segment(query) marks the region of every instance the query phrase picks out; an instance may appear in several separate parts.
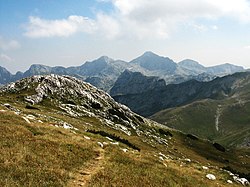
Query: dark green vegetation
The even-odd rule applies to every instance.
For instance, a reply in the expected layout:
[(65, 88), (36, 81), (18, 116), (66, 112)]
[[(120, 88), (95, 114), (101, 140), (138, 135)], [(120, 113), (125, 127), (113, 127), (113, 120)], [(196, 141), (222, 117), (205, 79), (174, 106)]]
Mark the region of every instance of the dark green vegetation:
[[(226, 167), (247, 177), (250, 168), (250, 151), (245, 149), (230, 149), (223, 152), (216, 149), (210, 141), (198, 139), (193, 139), (189, 136), (180, 132), (167, 128), (133, 113), (125, 107), (116, 103), (106, 94), (84, 83), (68, 77), (52, 76), (46, 76), (30, 79), (26, 79), (16, 84), (3, 89), (0, 94), (0, 186), (77, 186), (81, 185), (90, 186), (139, 186), (188, 186), (227, 186), (227, 180), (233, 177), (219, 168)], [(210, 181), (205, 177), (209, 172), (216, 176), (216, 181)], [(201, 166), (207, 166), (209, 170), (204, 170)], [(139, 151), (129, 145), (133, 145), (140, 149)], [(27, 107), (31, 101), (35, 104)], [(229, 186), (239, 186), (235, 183)], [(38, 102), (34, 102), (41, 98)]]
[(135, 145), (131, 143), (126, 139), (124, 139), (114, 134), (110, 134), (104, 131), (89, 130), (89, 128), (86, 132), (92, 133), (94, 134), (98, 134), (104, 137), (108, 137), (114, 140), (122, 143), (135, 150), (140, 151), (140, 148), (139, 148)]

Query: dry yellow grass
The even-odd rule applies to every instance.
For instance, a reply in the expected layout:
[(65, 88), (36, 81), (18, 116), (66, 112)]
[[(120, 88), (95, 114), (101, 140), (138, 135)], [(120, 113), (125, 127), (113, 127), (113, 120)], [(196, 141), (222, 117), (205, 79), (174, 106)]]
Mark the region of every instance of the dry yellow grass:
[[(239, 168), (243, 166), (236, 162), (244, 161), (249, 163), (249, 159), (245, 158), (239, 159), (237, 154), (232, 153), (221, 153), (214, 149), (212, 145), (205, 141), (193, 141), (186, 139), (186, 136), (178, 132), (173, 132), (173, 136), (167, 147), (163, 145), (157, 144), (155, 148), (149, 144), (141, 141), (148, 137), (128, 136), (121, 132), (102, 125), (98, 119), (94, 118), (74, 118), (57, 113), (55, 109), (44, 106), (39, 106), (39, 111), (25, 109), (22, 103), (12, 103), (13, 106), (22, 110), (22, 115), (17, 115), (10, 111), (0, 104), (0, 110), (6, 110), (0, 113), (0, 186), (75, 186), (79, 185), (88, 186), (133, 186), (188, 186), (228, 186), (226, 180), (231, 178), (226, 174), (218, 169), (226, 164), (219, 159), (230, 159), (230, 164)], [(128, 140), (140, 148), (140, 152), (134, 150), (119, 142), (119, 145), (107, 144), (102, 150), (96, 142), (109, 142), (106, 138), (99, 135), (88, 133), (84, 130), (90, 128), (100, 130), (116, 135)], [(80, 130), (72, 130), (55, 127), (56, 122), (43, 116), (48, 116), (68, 122)], [(32, 119), (30, 124), (21, 117), (28, 114), (32, 114), (38, 119), (43, 121), (43, 124)], [(211, 181), (205, 178), (207, 173), (212, 173), (216, 175), (217, 181)], [(173, 158), (162, 161), (159, 157), (160, 152), (166, 155), (170, 155)], [(212, 167), (207, 171), (200, 168), (204, 165), (217, 166), (218, 168)], [(191, 163), (184, 162), (184, 158), (191, 158)], [(128, 148), (128, 152), (123, 152), (122, 148)], [(91, 137), (87, 140), (84, 136)], [(235, 183), (229, 186), (237, 186)]]

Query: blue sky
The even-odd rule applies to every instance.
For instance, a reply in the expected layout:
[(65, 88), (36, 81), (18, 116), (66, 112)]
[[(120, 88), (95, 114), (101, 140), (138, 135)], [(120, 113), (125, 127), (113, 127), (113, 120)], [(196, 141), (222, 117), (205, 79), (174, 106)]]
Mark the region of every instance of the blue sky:
[(131, 0), (0, 0), (0, 65), (14, 73), (18, 70), (24, 71), (32, 64), (41, 64), (53, 66), (75, 66), (83, 64), (87, 60), (93, 60), (103, 55), (109, 56), (115, 59), (130, 60), (140, 55), (146, 51), (152, 51), (163, 56), (167, 56), (177, 62), (187, 58), (195, 60), (206, 66), (210, 66), (225, 63), (231, 63), (250, 68), (250, 0), (244, 0)]

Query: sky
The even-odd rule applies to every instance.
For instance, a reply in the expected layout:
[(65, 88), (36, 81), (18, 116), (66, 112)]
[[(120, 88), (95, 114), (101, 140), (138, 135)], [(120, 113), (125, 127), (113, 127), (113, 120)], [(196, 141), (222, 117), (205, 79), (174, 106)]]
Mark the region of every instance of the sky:
[(65, 66), (65, 67), (82, 65), (86, 61), (91, 61), (104, 55), (116, 59), (129, 61), (141, 55), (146, 51), (151, 51), (161, 56), (169, 57), (176, 62), (186, 59), (193, 59), (205, 66), (211, 66), (226, 63), (230, 63), (250, 69), (250, 0), (0, 0), (0, 65), (6, 68), (13, 73), (27, 70), (31, 64), (42, 64), (52, 66)]

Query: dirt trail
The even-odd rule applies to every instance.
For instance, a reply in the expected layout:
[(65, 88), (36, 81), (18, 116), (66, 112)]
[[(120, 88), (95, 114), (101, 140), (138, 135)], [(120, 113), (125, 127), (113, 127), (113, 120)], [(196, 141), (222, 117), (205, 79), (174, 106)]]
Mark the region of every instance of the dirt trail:
[(102, 169), (103, 169), (104, 157), (104, 150), (102, 149), (98, 149), (97, 152), (98, 152), (98, 156), (91, 161), (84, 167), (77, 171), (74, 175), (73, 179), (71, 180), (70, 181), (67, 186), (70, 187), (76, 187), (83, 186), (87, 186), (89, 181), (91, 180), (91, 177), (97, 173)]

